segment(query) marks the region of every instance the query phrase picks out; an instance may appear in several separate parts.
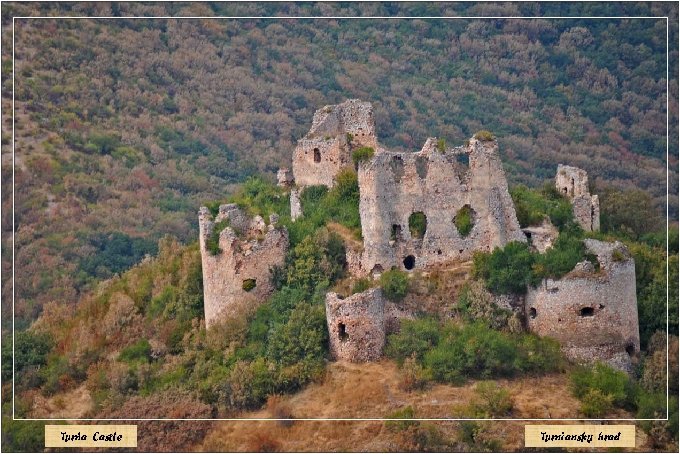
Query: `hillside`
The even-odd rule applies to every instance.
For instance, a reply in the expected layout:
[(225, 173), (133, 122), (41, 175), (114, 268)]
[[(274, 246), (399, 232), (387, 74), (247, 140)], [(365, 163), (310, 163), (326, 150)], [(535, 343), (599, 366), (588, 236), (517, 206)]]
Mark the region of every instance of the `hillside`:
[[(665, 212), (665, 20), (297, 20), (17, 20), (16, 25), (16, 219), (17, 315), (20, 328), (29, 324), (49, 301), (72, 303), (96, 280), (108, 278), (155, 252), (157, 239), (169, 233), (186, 242), (196, 237), (195, 212), (202, 202), (223, 197), (248, 176), (260, 171), (270, 175), (280, 166), (288, 165), (294, 142), (304, 134), (314, 109), (350, 98), (366, 99), (374, 104), (380, 141), (394, 150), (418, 150), (426, 137), (435, 135), (457, 145), (482, 128), (497, 134), (510, 182), (538, 186), (553, 175), (557, 161), (585, 168), (603, 195), (606, 186), (637, 193), (612, 194), (613, 199), (639, 200), (632, 210), (644, 209), (641, 219), (658, 219)], [(127, 4), (8, 4), (3, 10), (5, 60), (3, 64), (3, 145), (10, 144), (11, 106), (11, 15), (190, 15), (410, 15), (559, 15), (592, 14), (671, 15), (671, 43), (677, 42), (677, 9), (670, 4), (544, 5), (521, 4), (349, 5), (344, 10), (333, 5)], [(670, 194), (677, 194), (677, 50), (669, 53), (671, 73)], [(11, 231), (10, 159), (6, 145), (3, 149), (3, 232)], [(670, 216), (677, 219), (677, 200), (670, 197)]]
[[(215, 15), (448, 15), (625, 14), (671, 16), (670, 42), (677, 43), (677, 5), (656, 3), (619, 5), (461, 4), (180, 4), (13, 4), (3, 9), (3, 49), (17, 58), (2, 61), (3, 186), (2, 451), (41, 451), (43, 421), (13, 421), (10, 415), (32, 418), (201, 418), (206, 422), (142, 422), (140, 450), (274, 450), (493, 451), (522, 449), (521, 423), (377, 421), (347, 422), (212, 422), (210, 418), (332, 418), (497, 417), (660, 418), (668, 412), (669, 420), (637, 422), (638, 449), (678, 451), (678, 239), (677, 48), (666, 49), (666, 19), (513, 19), (209, 19)], [(358, 130), (331, 128), (346, 121), (344, 110), (322, 109), (328, 115), (303, 151), (311, 168), (293, 167), (297, 186), (273, 184), (276, 169), (291, 166), (291, 154), (316, 109), (351, 98), (349, 112), (372, 112)], [(11, 19), (11, 15), (202, 15), (203, 19)], [(326, 175), (326, 143), (345, 147), (331, 184), (298, 176)], [(344, 314), (336, 308), (363, 307), (366, 298), (381, 307), (372, 314)], [(580, 364), (574, 348), (603, 362)], [(365, 132), (373, 139), (373, 115), (379, 142), (359, 143)], [(415, 183), (434, 192), (430, 200), (412, 189)], [(299, 197), (301, 218), (290, 205), (290, 194)], [(379, 362), (356, 365), (342, 359), (370, 358)], [(10, 127), (15, 126), (15, 156), (10, 153)], [(670, 109), (670, 144), (666, 136), (666, 108)], [(414, 154), (430, 136), (438, 136), (419, 154)], [(668, 178), (670, 226), (665, 223)], [(364, 321), (376, 331), (353, 330)], [(622, 363), (603, 354), (610, 347)], [(561, 328), (541, 332), (539, 323)], [(281, 239), (275, 250), (266, 236)], [(673, 70), (666, 81), (666, 57)]]

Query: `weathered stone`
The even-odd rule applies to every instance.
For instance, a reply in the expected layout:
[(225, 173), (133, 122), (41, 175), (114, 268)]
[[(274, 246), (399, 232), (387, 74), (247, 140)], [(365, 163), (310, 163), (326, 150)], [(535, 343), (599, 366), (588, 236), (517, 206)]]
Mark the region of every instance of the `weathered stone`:
[(291, 219), (294, 221), (303, 215), (302, 211), (302, 207), (300, 198), (299, 189), (293, 188), (290, 193), (290, 207)]
[[(631, 357), (640, 350), (636, 294), (635, 263), (621, 242), (610, 243), (589, 239), (584, 241), (588, 250), (596, 255), (601, 268), (597, 273), (582, 262), (573, 272), (559, 280), (546, 279), (536, 288), (529, 288), (525, 304), (528, 329), (542, 336), (550, 336), (559, 341), (567, 357), (580, 362), (604, 361), (615, 367), (630, 371), (632, 366)], [(585, 267), (589, 273), (583, 273)]]
[(341, 104), (325, 106), (315, 112), (311, 129), (305, 137), (299, 140), (293, 156), (293, 171), (295, 183), (300, 187), (315, 185), (325, 185), (331, 188), (335, 183), (335, 177), (342, 169), (353, 166), (351, 153), (352, 149), (363, 146), (377, 147), (373, 114), (373, 109), (370, 103), (353, 100), (348, 100)]
[(575, 167), (559, 164), (555, 181), (555, 186), (559, 192), (567, 197), (572, 202), (574, 217), (581, 227), (586, 231), (599, 231), (600, 226), (599, 199), (597, 195), (590, 196), (588, 185), (588, 179), (587, 172), (581, 169)]
[(326, 311), (330, 351), (333, 358), (357, 362), (376, 360), (381, 357), (385, 341), (385, 302), (380, 289), (370, 289), (365, 292), (353, 295), (343, 299), (335, 293), (327, 293), (326, 298)]
[[(274, 289), (270, 281), (270, 269), (274, 266), (282, 266), (288, 249), (288, 234), (286, 228), (276, 228), (273, 224), (267, 225), (259, 215), (251, 219), (234, 204), (220, 206), (219, 213), (213, 220), (208, 208), (202, 207), (199, 212), (199, 239), (202, 262), (204, 297), (204, 310), (207, 328), (222, 319), (247, 313), (263, 303)], [(206, 241), (211, 236), (215, 223), (225, 219), (229, 219), (229, 225), (219, 235), (219, 246), (222, 251), (215, 255), (206, 249)]]
[[(496, 142), (481, 142), (471, 138), (468, 146), (440, 152), (432, 146), (425, 146), (423, 151), (416, 153), (399, 153), (380, 149), (371, 160), (359, 164), (360, 212), (364, 244), (363, 269), (369, 271), (390, 269), (395, 266), (401, 269), (419, 269), (455, 260), (470, 260), (474, 251), (490, 251), (511, 241), (526, 242), (526, 238), (520, 229), (509, 193)], [(470, 209), (473, 225), (472, 229), (465, 237), (456, 229), (455, 218), (463, 207)], [(409, 217), (415, 213), (423, 213), (426, 218), (426, 229), (422, 238), (415, 238), (409, 230)], [(469, 168), (458, 160), (466, 155), (469, 160)], [(436, 139), (427, 139), (431, 145)]]
[(346, 298), (341, 297), (335, 293), (327, 293), (326, 298), (326, 311), (330, 351), (333, 358), (355, 362), (363, 362), (379, 359), (382, 355), (386, 339), (386, 335), (398, 331), (399, 327), (399, 321), (403, 318), (411, 318), (412, 314), (400, 309), (393, 303), (385, 299), (380, 288), (372, 288), (361, 293), (354, 294)]
[(288, 188), (294, 184), (294, 180), (293, 175), (290, 169), (286, 168), (280, 168), (277, 173), (277, 184), (279, 187)]
[(540, 226), (533, 226), (522, 229), (533, 249), (540, 253), (546, 252), (553, 244), (559, 235), (558, 229), (546, 218)]

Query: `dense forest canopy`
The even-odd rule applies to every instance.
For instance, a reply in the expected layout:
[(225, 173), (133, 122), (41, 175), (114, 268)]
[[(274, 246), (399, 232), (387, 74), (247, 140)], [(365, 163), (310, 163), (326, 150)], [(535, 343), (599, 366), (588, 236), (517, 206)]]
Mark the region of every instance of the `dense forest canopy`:
[[(16, 92), (16, 230), (17, 314), (20, 326), (35, 318), (47, 301), (72, 302), (95, 281), (110, 277), (157, 250), (156, 241), (167, 233), (187, 242), (196, 237), (196, 210), (204, 201), (223, 198), (248, 176), (261, 172), (271, 176), (279, 166), (288, 166), (296, 140), (307, 131), (313, 112), (321, 106), (357, 97), (374, 103), (379, 140), (394, 150), (418, 150), (428, 136), (444, 137), (449, 144), (460, 144), (477, 130), (488, 129), (498, 137), (509, 181), (535, 187), (554, 176), (557, 162), (586, 168), (594, 185), (608, 191), (642, 191), (642, 207), (660, 220), (666, 206), (666, 57), (670, 57), (670, 194), (677, 194), (677, 49), (666, 50), (666, 19), (273, 19), (148, 19), (19, 19), (15, 20)], [(44, 4), (11, 4), (3, 8), (4, 40), (3, 81), (4, 145), (11, 143), (11, 17), (16, 15), (141, 16), (185, 15), (300, 16), (474, 15), (553, 16), (595, 15), (678, 16), (671, 4), (488, 4), (393, 4), (389, 3), (347, 4), (133, 4)], [(11, 231), (11, 197), (3, 197), (3, 231)], [(3, 194), (11, 194), (11, 166), (3, 165)], [(677, 199), (670, 197), (670, 216), (677, 219)], [(677, 43), (676, 21), (671, 21), (671, 43)]]

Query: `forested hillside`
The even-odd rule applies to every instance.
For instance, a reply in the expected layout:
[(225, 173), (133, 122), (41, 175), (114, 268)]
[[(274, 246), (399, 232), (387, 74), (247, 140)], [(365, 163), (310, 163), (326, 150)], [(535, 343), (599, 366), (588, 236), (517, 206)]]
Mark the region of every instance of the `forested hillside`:
[[(72, 302), (95, 280), (111, 277), (156, 251), (158, 238), (167, 233), (185, 241), (196, 237), (196, 210), (201, 202), (223, 197), (248, 176), (260, 172), (271, 175), (279, 166), (288, 165), (295, 142), (307, 130), (314, 109), (349, 98), (361, 98), (374, 104), (379, 140), (397, 150), (418, 150), (428, 136), (444, 137), (451, 144), (461, 143), (479, 128), (496, 133), (511, 182), (536, 186), (553, 176), (558, 161), (587, 169), (594, 184), (625, 200), (635, 199), (644, 212), (635, 214), (656, 223), (665, 210), (666, 162), (666, 20), (525, 19), (501, 20), (186, 19), (16, 19), (16, 92), (16, 267), (17, 315), (21, 327), (33, 320), (47, 301)], [(677, 17), (677, 10), (662, 4), (593, 5), (499, 5), (466, 3), (433, 5), (352, 4), (343, 10), (334, 5), (128, 4), (10, 4), (3, 8), (3, 136), (4, 232), (11, 231), (11, 102), (11, 15), (264, 15), (525, 15), (622, 14)], [(670, 54), (671, 79), (670, 126), (677, 125), (677, 51)], [(671, 194), (677, 193), (677, 134), (671, 130)], [(670, 198), (671, 217), (677, 218), (677, 200)]]

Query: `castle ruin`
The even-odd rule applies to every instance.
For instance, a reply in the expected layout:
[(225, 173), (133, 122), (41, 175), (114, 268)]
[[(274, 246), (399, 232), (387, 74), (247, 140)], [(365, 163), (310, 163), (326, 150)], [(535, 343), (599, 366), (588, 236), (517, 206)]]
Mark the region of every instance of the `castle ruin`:
[(559, 164), (558, 166), (555, 184), (556, 189), (565, 196), (572, 202), (574, 218), (585, 231), (599, 231), (600, 227), (600, 219), (599, 199), (597, 195), (590, 195), (588, 185), (588, 177), (586, 171), (575, 167)]
[[(302, 217), (301, 193), (305, 187), (317, 185), (333, 186), (340, 170), (354, 167), (352, 152), (360, 147), (370, 147), (375, 152), (357, 165), (363, 247), (347, 246), (347, 272), (354, 277), (377, 277), (384, 271), (394, 269), (426, 271), (441, 265), (469, 261), (475, 251), (489, 252), (512, 241), (527, 242), (541, 254), (550, 248), (560, 232), (547, 220), (542, 225), (520, 229), (495, 139), (483, 140), (473, 137), (464, 146), (448, 148), (435, 138), (429, 138), (419, 152), (390, 152), (377, 142), (371, 104), (354, 99), (338, 105), (324, 107), (315, 113), (311, 129), (294, 149), (292, 171), (282, 168), (277, 175), (278, 185), (290, 191), (291, 219)], [(525, 299), (519, 303), (530, 331), (557, 339), (568, 357), (575, 360), (604, 360), (619, 368), (630, 370), (630, 357), (640, 350), (635, 287), (635, 265), (623, 244), (586, 240), (586, 248), (597, 256), (597, 263), (584, 261), (560, 280), (545, 279), (538, 288), (530, 288)], [(206, 207), (199, 212), (200, 242), (203, 266), (206, 326), (221, 318), (253, 309), (271, 294), (270, 268), (282, 265), (289, 246), (287, 230), (276, 226), (276, 215), (266, 224), (261, 217), (249, 218), (235, 204), (222, 205), (214, 220)], [(326, 312), (331, 356), (337, 360), (370, 361), (381, 357), (387, 334), (398, 330), (400, 319), (414, 315), (386, 299), (379, 288), (345, 297), (332, 292), (326, 295)], [(555, 182), (556, 188), (572, 202), (574, 217), (586, 232), (599, 230), (599, 199), (589, 194), (587, 172), (574, 167), (559, 165)], [(226, 221), (230, 224), (219, 235), (220, 252), (213, 256), (206, 245), (217, 222)]]
[[(288, 248), (288, 233), (286, 229), (276, 227), (277, 216), (271, 216), (268, 226), (261, 216), (250, 218), (234, 203), (219, 206), (219, 212), (214, 218), (206, 207), (201, 207), (199, 214), (199, 240), (202, 264), (204, 295), (204, 308), (206, 327), (210, 327), (218, 320), (245, 313), (250, 313), (272, 293), (273, 287), (270, 281), (270, 268), (283, 265)], [(214, 254), (207, 246), (216, 226), (223, 223), (229, 223), (219, 234), (218, 240), (219, 250)]]
[(587, 238), (585, 244), (588, 251), (596, 255), (598, 264), (587, 261), (579, 263), (572, 272), (557, 280), (545, 278), (537, 288), (529, 288), (525, 300), (526, 321), (529, 330), (539, 335), (551, 337), (559, 341), (566, 356), (575, 361), (587, 362), (598, 359), (618, 368), (630, 371), (632, 367), (631, 359), (640, 349), (636, 294), (635, 266), (634, 261), (625, 246), (621, 242), (609, 243)]
[[(447, 262), (470, 260), (474, 251), (491, 251), (512, 241), (526, 242), (526, 238), (520, 229), (509, 193), (496, 141), (481, 142), (473, 137), (466, 146), (443, 150), (435, 148), (436, 139), (430, 138), (419, 153), (400, 153), (380, 149), (372, 159), (359, 165), (358, 177), (360, 189), (360, 214), (364, 241), (363, 270), (375, 273), (395, 267), (405, 270), (420, 269)], [(456, 226), (457, 217), (463, 215), (468, 218), (468, 231), (460, 232)], [(414, 231), (411, 225), (414, 214), (420, 217), (421, 231)]]

